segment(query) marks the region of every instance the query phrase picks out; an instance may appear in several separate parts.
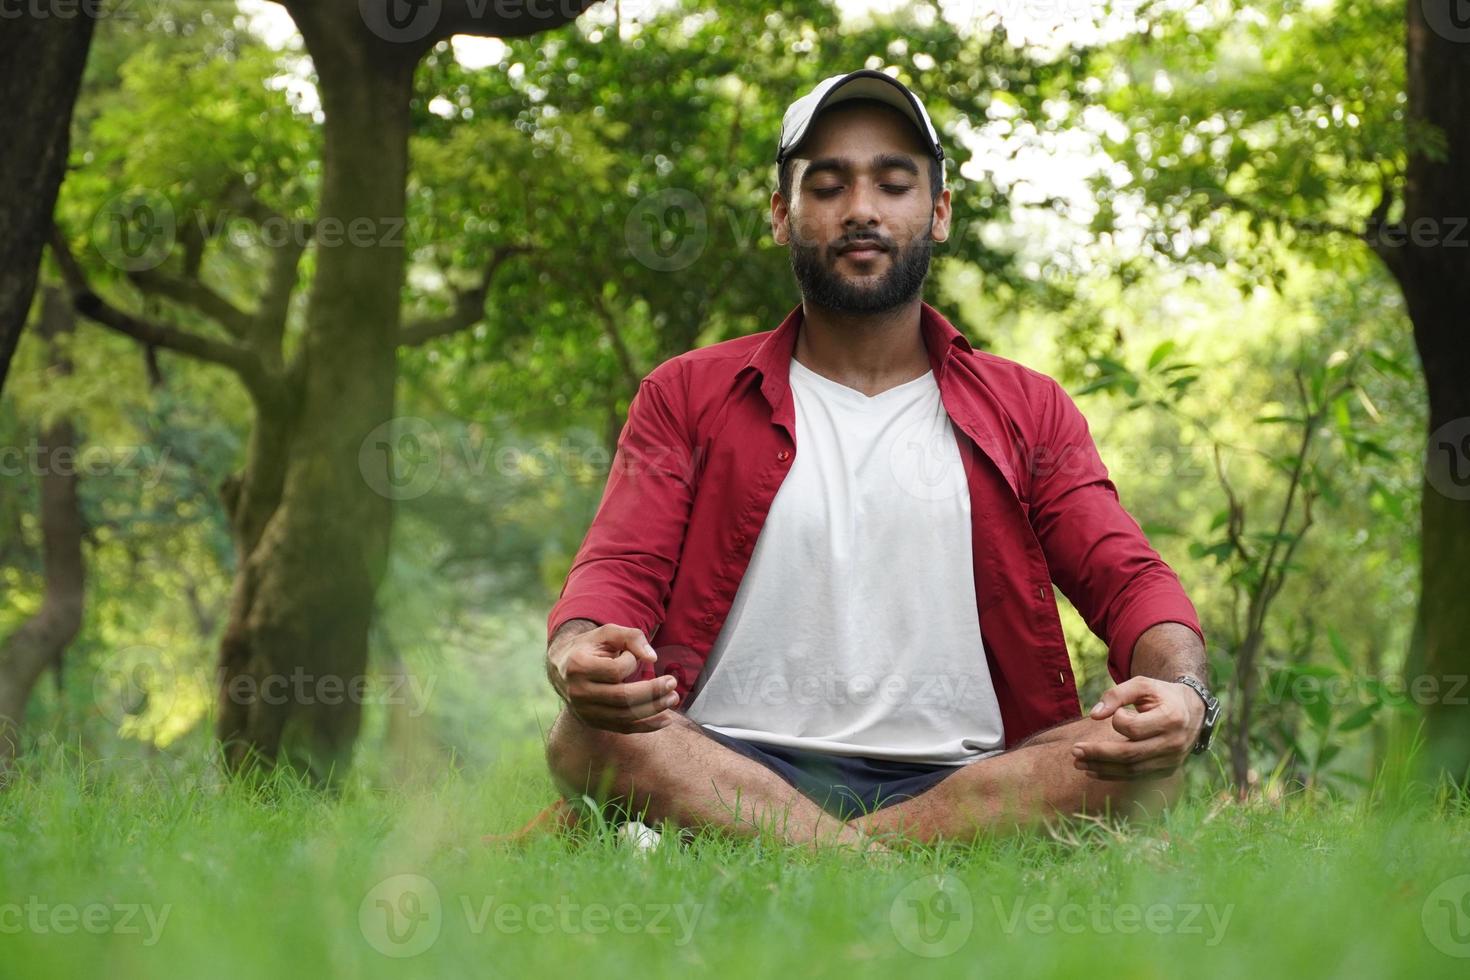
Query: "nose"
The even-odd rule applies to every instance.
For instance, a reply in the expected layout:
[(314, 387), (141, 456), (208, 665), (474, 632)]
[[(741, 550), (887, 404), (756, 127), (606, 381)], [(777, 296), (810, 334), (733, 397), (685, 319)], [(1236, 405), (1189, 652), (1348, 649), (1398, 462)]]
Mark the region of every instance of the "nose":
[(855, 228), (864, 226), (873, 227), (878, 223), (879, 217), (876, 205), (877, 199), (877, 188), (867, 180), (859, 179), (854, 182), (851, 193), (847, 197), (848, 206), (844, 219), (844, 228), (849, 232)]

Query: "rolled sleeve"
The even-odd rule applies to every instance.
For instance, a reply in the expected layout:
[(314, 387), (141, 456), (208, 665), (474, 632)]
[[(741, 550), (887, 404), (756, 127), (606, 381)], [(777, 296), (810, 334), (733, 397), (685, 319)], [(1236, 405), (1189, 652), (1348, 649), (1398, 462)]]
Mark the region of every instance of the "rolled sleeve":
[(1113, 679), (1120, 682), (1129, 678), (1134, 647), (1142, 633), (1161, 622), (1180, 622), (1204, 638), (1197, 614), (1177, 576), (1150, 545), (1140, 526), (1125, 509), (1099, 455), (1083, 415), (1062, 387), (1051, 381), (1041, 416), (1038, 444), (1033, 459), (1031, 522), (1043, 549), (1053, 581), (1078, 610), (1092, 631), (1108, 645), (1108, 666)]
[(578, 618), (638, 628), (650, 639), (663, 621), (674, 576), (680, 559), (692, 501), (696, 455), (678, 403), (652, 376), (644, 379), (631, 402), (599, 507), (547, 619), (548, 640), (565, 621)]

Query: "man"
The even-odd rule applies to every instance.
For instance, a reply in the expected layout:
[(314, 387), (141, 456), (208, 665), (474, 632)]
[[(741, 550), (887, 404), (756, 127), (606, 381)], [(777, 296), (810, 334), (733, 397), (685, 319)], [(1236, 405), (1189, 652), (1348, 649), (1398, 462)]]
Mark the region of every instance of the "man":
[[(644, 378), (632, 403), (601, 505), (548, 620), (548, 677), (567, 705), (548, 734), (548, 762), (559, 787), (571, 798), (586, 793), (652, 819), (746, 834), (770, 830), (795, 843), (860, 843), (887, 833), (927, 841), (1026, 827), (1060, 814), (1160, 807), (1178, 795), (1183, 760), (1210, 737), (1215, 707), (1207, 691), (1204, 640), (1193, 605), (1119, 501), (1076, 406), (1051, 378), (977, 350), (920, 296), (933, 244), (948, 238), (951, 213), (940, 142), (921, 101), (893, 78), (866, 69), (827, 79), (786, 111), (778, 145), (779, 187), (770, 200), (773, 238), (788, 247), (802, 302), (777, 329), (675, 356)], [(1115, 687), (1083, 718), (1050, 586), (1055, 581), (1106, 643)]]

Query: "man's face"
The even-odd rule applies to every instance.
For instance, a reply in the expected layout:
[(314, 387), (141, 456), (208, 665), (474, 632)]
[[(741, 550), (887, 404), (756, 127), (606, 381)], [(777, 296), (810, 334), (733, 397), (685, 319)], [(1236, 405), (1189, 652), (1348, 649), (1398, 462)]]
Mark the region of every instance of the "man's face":
[(927, 157), (913, 124), (891, 107), (856, 101), (826, 109), (814, 122), (794, 157), (790, 203), (777, 192), (772, 197), (773, 233), (777, 242), (790, 245), (792, 268), (805, 301), (845, 314), (875, 314), (900, 307), (919, 294), (927, 274), (933, 242), (947, 240), (950, 214), (948, 189), (931, 202)]

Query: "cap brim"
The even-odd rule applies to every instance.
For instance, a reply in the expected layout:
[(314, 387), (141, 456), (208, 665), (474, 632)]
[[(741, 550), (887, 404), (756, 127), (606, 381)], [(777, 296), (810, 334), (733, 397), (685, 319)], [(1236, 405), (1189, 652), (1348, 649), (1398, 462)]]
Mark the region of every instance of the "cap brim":
[(943, 151), (925, 118), (908, 90), (889, 75), (872, 69), (863, 69), (850, 74), (830, 88), (821, 98), (805, 119), (801, 121), (778, 151), (777, 162), (780, 163), (798, 147), (809, 131), (813, 122), (823, 110), (841, 102), (863, 98), (874, 99), (899, 109), (910, 119), (927, 150), (943, 161)]

